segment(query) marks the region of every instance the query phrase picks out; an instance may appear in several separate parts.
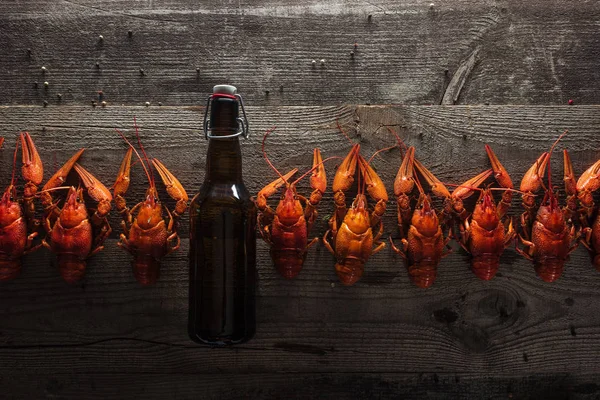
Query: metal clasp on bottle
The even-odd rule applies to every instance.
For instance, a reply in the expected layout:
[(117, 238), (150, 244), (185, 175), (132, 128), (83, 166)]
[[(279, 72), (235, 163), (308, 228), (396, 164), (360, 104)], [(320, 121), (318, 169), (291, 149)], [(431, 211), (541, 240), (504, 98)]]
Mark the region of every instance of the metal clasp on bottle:
[(235, 97), (239, 102), (243, 117), (237, 117), (238, 128), (237, 132), (233, 134), (227, 135), (212, 135), (210, 127), (210, 120), (208, 116), (209, 110), (211, 106), (211, 101), (214, 95), (210, 95), (207, 100), (204, 118), (204, 122), (203, 127), (205, 135), (205, 140), (212, 139), (228, 139), (243, 136), (246, 140), (249, 136), (249, 130), (248, 123), (241, 95), (237, 94), (227, 96), (231, 96)]

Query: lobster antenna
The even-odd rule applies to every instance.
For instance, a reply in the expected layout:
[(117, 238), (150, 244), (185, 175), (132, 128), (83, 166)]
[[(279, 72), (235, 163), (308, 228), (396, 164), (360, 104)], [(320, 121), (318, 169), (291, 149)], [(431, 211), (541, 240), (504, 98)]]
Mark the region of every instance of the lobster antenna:
[(141, 157), (137, 151), (127, 138), (126, 138), (122, 132), (115, 128), (116, 131), (130, 147), (130, 149), (131, 147), (138, 158), (146, 174), (150, 184), (152, 184), (152, 180), (149, 172), (146, 166)]
[(375, 156), (384, 151), (390, 150), (397, 147), (401, 147), (400, 146), (397, 142), (397, 144), (378, 150), (372, 155), (368, 161), (369, 165), (370, 164)]
[(276, 126), (271, 127), (273, 128), (268, 129), (265, 133), (263, 137), (261, 149), (262, 149), (263, 156), (267, 163), (276, 173), (285, 183), (289, 185), (289, 183), (285, 178), (272, 163), (266, 154), (265, 149), (265, 144), (267, 136), (276, 129)]
[[(19, 146), (19, 138), (17, 138), (16, 143), (15, 152), (14, 150), (13, 164), (11, 182), (11, 186), (14, 186), (15, 182), (15, 173), (17, 157), (17, 154)], [(0, 146), (1, 148), (1, 144), (0, 142)]]
[(303, 174), (297, 179), (291, 183), (291, 185), (295, 185), (296, 184), (310, 173), (326, 162), (331, 160), (334, 159), (340, 159), (343, 157), (336, 156), (332, 156), (327, 158), (326, 158)]
[(461, 187), (472, 190), (477, 191), (491, 190), (492, 191), (508, 191), (524, 195), (526, 195), (534, 197), (537, 195), (535, 194), (531, 193), (526, 193), (522, 191), (512, 188), (502, 188), (490, 187), (486, 188), (476, 187), (470, 185), (441, 182), (443, 184), (447, 186), (454, 187)]
[(551, 156), (553, 151), (555, 147), (561, 139), (565, 136), (568, 131), (569, 130), (565, 130), (557, 139), (553, 144), (549, 152), (548, 159), (547, 172), (548, 170), (548, 183), (549, 189), (552, 193), (551, 176)]
[(392, 130), (389, 126), (386, 126), (387, 130), (395, 136), (400, 148), (402, 158), (404, 158), (404, 152), (407, 151), (408, 151), (408, 147), (404, 142), (399, 136), (396, 131)]
[(341, 126), (339, 122), (339, 116), (336, 120), (336, 124), (338, 129), (346, 138), (350, 143), (351, 145), (355, 145), (354, 144), (347, 133), (344, 130)]
[(137, 140), (147, 165), (150, 172), (150, 176), (151, 178), (150, 182), (151, 186), (155, 187), (155, 181), (152, 167), (148, 157), (142, 144), (141, 141), (137, 124), (135, 115), (134, 118), (134, 126), (136, 134)]

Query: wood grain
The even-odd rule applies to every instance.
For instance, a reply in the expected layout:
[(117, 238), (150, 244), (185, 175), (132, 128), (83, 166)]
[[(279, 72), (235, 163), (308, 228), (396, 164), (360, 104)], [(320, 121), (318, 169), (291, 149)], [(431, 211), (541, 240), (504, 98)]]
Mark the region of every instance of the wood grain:
[[(600, 99), (600, 74), (596, 61), (600, 45), (597, 23), (600, 11), (594, 2), (567, 2), (558, 0), (529, 2), (511, 0), (474, 2), (465, 0), (446, 2), (381, 0), (366, 2), (299, 0), (220, 2), (182, 0), (163, 2), (65, 0), (60, 2), (36, 0), (0, 4), (0, 46), (4, 49), (0, 63), (0, 104), (84, 104), (104, 100), (111, 104), (142, 105), (146, 102), (173, 105), (202, 104), (215, 83), (235, 83), (251, 105), (278, 105), (385, 104), (389, 103), (440, 104), (450, 84), (454, 104), (566, 104), (570, 98), (577, 104), (597, 104)], [(477, 60), (468, 61), (474, 49), (479, 49)], [(461, 85), (451, 85), (452, 77), (461, 77)]]
[[(116, 231), (107, 242), (105, 250), (90, 260), (85, 281), (70, 287), (59, 278), (52, 255), (45, 250), (26, 256), (21, 277), (0, 285), (0, 386), (23, 397), (79, 398), (83, 390), (91, 399), (118, 393), (124, 397), (193, 397), (201, 391), (209, 398), (305, 398), (332, 394), (339, 398), (399, 397), (424, 398), (506, 398), (511, 392), (515, 398), (594, 398), (600, 394), (596, 382), (600, 374), (594, 349), (600, 345), (600, 302), (596, 293), (600, 279), (583, 248), (574, 252), (561, 279), (548, 285), (536, 277), (531, 264), (509, 249), (503, 256), (499, 275), (490, 282), (479, 281), (469, 270), (467, 255), (457, 250), (442, 262), (437, 282), (427, 291), (410, 284), (401, 260), (386, 249), (368, 262), (364, 278), (351, 289), (338, 284), (331, 255), (321, 246), (310, 251), (304, 268), (297, 280), (283, 280), (270, 264), (267, 246), (259, 240), (259, 265), (258, 330), (254, 341), (231, 349), (211, 349), (193, 344), (186, 336), (187, 310), (187, 229), (183, 223), (181, 250), (165, 258), (159, 284), (143, 289), (132, 278), (129, 255), (116, 247)], [(350, 146), (338, 131), (336, 119), (367, 156), (396, 140), (386, 127), (396, 130), (406, 143), (417, 147), (417, 155), (443, 181), (459, 183), (489, 166), (482, 144), (490, 143), (517, 183), (540, 152), (545, 151), (564, 129), (570, 129), (558, 148), (569, 147), (578, 174), (598, 158), (600, 120), (597, 106), (417, 106), (271, 107), (247, 107), (253, 136), (243, 144), (246, 183), (253, 194), (274, 176), (261, 157), (262, 133), (276, 124), (277, 128), (266, 142), (266, 152), (279, 169), (309, 168), (311, 148), (319, 145), (325, 156), (344, 156)], [(119, 126), (131, 137), (133, 115), (137, 116), (142, 139), (151, 153), (164, 161), (193, 194), (203, 179), (206, 142), (199, 135), (202, 111), (201, 107), (61, 107), (0, 106), (0, 134), (13, 139), (19, 130), (30, 130), (46, 165), (45, 178), (80, 146), (88, 148), (81, 163), (110, 185), (126, 148), (113, 129)], [(390, 189), (401, 159), (398, 149), (383, 153), (372, 162)], [(0, 154), (1, 180), (8, 184), (12, 160), (11, 139)], [(140, 199), (145, 189), (145, 177), (135, 167), (129, 199)], [(333, 202), (329, 192), (320, 207), (322, 217), (313, 234), (322, 236)], [(384, 220), (387, 236), (396, 234), (393, 198)], [(560, 182), (560, 160), (553, 163), (556, 182)], [(520, 214), (516, 199), (511, 214)], [(334, 162), (328, 168), (331, 183)], [(116, 215), (110, 220), (118, 227)], [(307, 192), (307, 181), (300, 188)]]
[(470, 399), (475, 398), (498, 399), (563, 399), (590, 400), (598, 397), (598, 386), (593, 382), (594, 376), (542, 375), (525, 378), (481, 377), (477, 375), (459, 376), (438, 371), (429, 373), (379, 374), (375, 373), (353, 374), (330, 373), (308, 374), (253, 373), (232, 375), (219, 373), (203, 375), (142, 374), (138, 373), (118, 374), (59, 374), (30, 376), (36, 383), (24, 389), (17, 381), (6, 379), (6, 388), (12, 390), (5, 398), (12, 399), (15, 392), (26, 394), (28, 398), (48, 398), (79, 399), (83, 389), (89, 399), (130, 398), (162, 399), (166, 398), (241, 399), (270, 399), (275, 398), (298, 399), (360, 399), (384, 398)]

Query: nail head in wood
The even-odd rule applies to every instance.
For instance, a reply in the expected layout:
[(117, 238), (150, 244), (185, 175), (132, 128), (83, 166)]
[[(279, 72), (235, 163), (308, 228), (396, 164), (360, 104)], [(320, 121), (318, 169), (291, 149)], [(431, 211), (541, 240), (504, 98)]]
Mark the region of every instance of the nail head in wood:
[(99, 35), (99, 37), (98, 37), (100, 42), (102, 42), (104, 39), (103, 35)]
[(145, 106), (148, 107), (150, 106), (150, 102), (145, 102)]
[(43, 67), (42, 65), (41, 70), (44, 75), (47, 71), (47, 68), (44, 66)]
[(44, 88), (47, 89), (48, 89), (49, 85), (49, 82), (45, 81), (44, 84)]
[(140, 75), (143, 76), (145, 75), (145, 73), (144, 69), (140, 68), (139, 71)]
[(44, 108), (48, 106), (48, 101), (44, 100), (43, 102), (43, 106)]
[(106, 107), (107, 103), (106, 101), (102, 101), (101, 104), (102, 107)]

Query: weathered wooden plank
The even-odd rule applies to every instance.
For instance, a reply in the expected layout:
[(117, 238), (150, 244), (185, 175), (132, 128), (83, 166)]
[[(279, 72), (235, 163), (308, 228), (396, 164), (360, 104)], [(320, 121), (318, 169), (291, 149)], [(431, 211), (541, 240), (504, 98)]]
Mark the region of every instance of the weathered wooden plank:
[[(112, 379), (127, 370), (175, 381), (184, 379), (171, 374), (246, 373), (305, 373), (307, 386), (328, 387), (343, 398), (364, 386), (350, 384), (358, 373), (391, 374), (392, 393), (416, 379), (414, 374), (438, 374), (441, 381), (456, 374), (468, 389), (457, 382), (440, 387), (438, 398), (447, 393), (467, 396), (481, 384), (492, 398), (511, 384), (542, 394), (542, 381), (560, 393), (598, 394), (584, 374), (599, 374), (594, 349), (600, 340), (600, 303), (596, 294), (600, 276), (591, 266), (583, 248), (575, 251), (561, 279), (552, 285), (537, 279), (531, 265), (507, 249), (498, 276), (488, 283), (477, 280), (468, 268), (468, 258), (458, 250), (443, 261), (436, 284), (429, 290), (419, 290), (410, 283), (400, 260), (386, 250), (370, 259), (364, 278), (353, 288), (338, 285), (331, 256), (321, 247), (310, 251), (304, 270), (295, 281), (282, 280), (270, 265), (266, 244), (259, 242), (259, 268), (258, 331), (255, 340), (234, 349), (210, 349), (192, 344), (186, 336), (188, 240), (184, 239), (180, 251), (166, 258), (161, 279), (155, 287), (141, 288), (131, 276), (128, 254), (117, 248), (114, 234), (104, 251), (91, 259), (85, 282), (70, 288), (59, 279), (50, 255), (44, 250), (26, 257), (22, 277), (0, 285), (0, 376), (25, 377), (33, 373), (63, 382), (73, 379), (73, 388)], [(491, 143), (517, 182), (527, 167), (566, 128), (571, 129), (561, 145), (571, 149), (577, 174), (598, 157), (600, 120), (598, 106), (552, 107), (512, 106), (389, 106), (385, 107), (248, 107), (253, 136), (244, 145), (247, 184), (253, 193), (272, 175), (260, 155), (261, 132), (274, 125), (279, 126), (267, 142), (267, 150), (275, 164), (284, 170), (293, 166), (310, 167), (310, 149), (318, 144), (326, 155), (344, 155), (350, 147), (337, 131), (336, 117), (353, 139), (360, 139), (366, 155), (393, 142), (394, 138), (380, 125), (392, 125), (440, 179), (458, 183), (488, 166), (482, 143)], [(81, 145), (90, 148), (82, 163), (104, 180), (111, 183), (125, 149), (112, 128), (130, 126), (133, 115), (137, 116), (145, 143), (154, 155), (164, 160), (188, 188), (200, 187), (206, 144), (197, 136), (202, 112), (200, 108), (66, 107), (0, 107), (1, 134), (11, 138), (20, 129), (30, 129), (48, 167), (46, 176)], [(373, 162), (389, 187), (400, 162), (397, 150), (390, 150)], [(137, 167), (129, 198), (141, 198), (144, 189), (143, 176)], [(9, 147), (1, 153), (0, 167), (8, 183), (12, 153)], [(265, 395), (287, 393), (282, 382), (291, 378), (284, 375), (273, 381)], [(385, 220), (386, 234), (396, 235), (392, 200)], [(365, 396), (372, 392), (389, 397), (393, 395), (366, 382)], [(324, 217), (333, 207), (330, 193), (320, 208)], [(323, 383), (312, 374), (318, 373), (340, 374)], [(217, 380), (208, 392), (217, 397), (223, 387)], [(239, 390), (256, 390), (251, 377)], [(326, 224), (321, 220), (315, 234), (323, 235)], [(497, 376), (500, 383), (481, 381), (487, 376)], [(555, 180), (560, 183), (559, 162), (555, 162)], [(182, 387), (192, 390), (206, 385), (191, 383)], [(130, 390), (142, 388), (148, 381), (143, 379)], [(85, 375), (71, 378), (73, 368)]]
[(165, 398), (192, 399), (200, 397), (204, 399), (271, 399), (275, 398), (296, 399), (393, 399), (397, 398), (418, 399), (466, 399), (479, 398), (504, 400), (508, 398), (523, 399), (572, 399), (576, 400), (595, 399), (600, 394), (596, 376), (572, 376), (564, 374), (550, 375), (534, 375), (526, 377), (488, 377), (456, 375), (441, 372), (392, 374), (345, 374), (341, 373), (297, 374), (252, 373), (235, 375), (218, 373), (203, 375), (184, 374), (180, 375), (158, 374), (143, 374), (132, 371), (126, 374), (73, 373), (69, 374), (33, 375), (27, 377), (36, 384), (24, 387), (19, 380), (14, 380), (9, 376), (0, 377), (3, 388), (7, 389), (5, 399), (24, 398), (16, 393), (32, 398), (90, 399), (127, 398), (163, 399)]
[[(596, 61), (600, 47), (597, 23), (600, 11), (594, 2), (566, 2), (557, 0), (526, 3), (514, 0), (476, 2), (464, 0), (450, 3), (423, 1), (372, 1), (367, 3), (296, 0), (248, 2), (217, 2), (181, 0), (157, 4), (153, 2), (73, 1), (58, 2), (39, 0), (0, 4), (0, 46), (4, 49), (0, 64), (0, 104), (41, 104), (45, 100), (52, 104), (89, 104), (101, 89), (108, 104), (201, 104), (215, 83), (235, 83), (251, 105), (304, 105), (382, 103), (439, 104), (444, 97), (460, 104), (564, 104), (571, 98), (578, 104), (600, 103), (600, 75)], [(476, 60), (469, 56), (478, 48)]]

